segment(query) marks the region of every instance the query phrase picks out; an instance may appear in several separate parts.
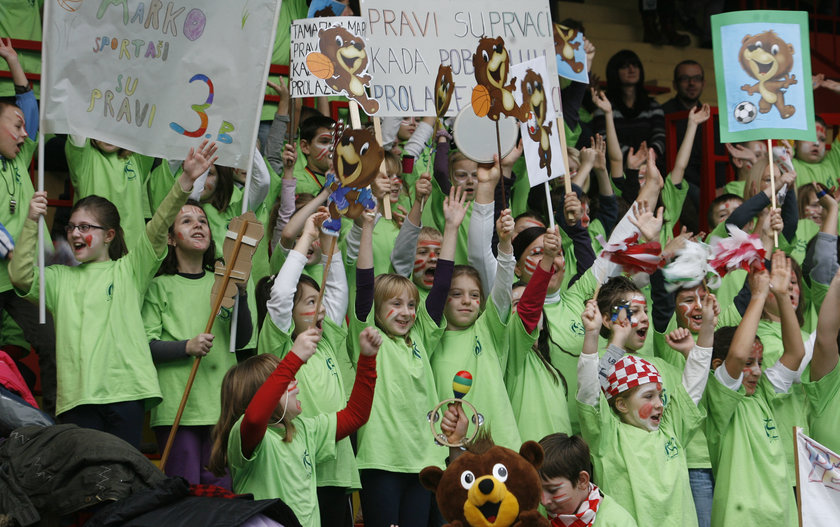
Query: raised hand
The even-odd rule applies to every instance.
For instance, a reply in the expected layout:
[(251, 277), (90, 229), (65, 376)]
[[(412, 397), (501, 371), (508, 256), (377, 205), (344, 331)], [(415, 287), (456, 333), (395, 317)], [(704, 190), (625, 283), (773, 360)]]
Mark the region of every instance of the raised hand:
[(296, 355), (304, 362), (305, 362), (316, 352), (318, 343), (321, 338), (321, 330), (314, 327), (312, 327), (299, 334), (295, 340), (291, 350)]
[(638, 151), (634, 151), (633, 147), (630, 147), (627, 155), (626, 164), (626, 168), (634, 170), (639, 170), (643, 164), (647, 161), (648, 155), (648, 150), (646, 141), (643, 141), (639, 147)]
[(770, 279), (770, 273), (765, 269), (762, 270), (752, 269), (748, 276), (748, 281), (752, 297), (766, 297), (769, 291)]
[(359, 334), (360, 354), (364, 356), (376, 356), (379, 350), (382, 340), (381, 335), (377, 329), (373, 327), (367, 327)]
[(606, 161), (606, 143), (604, 137), (596, 133), (595, 137), (591, 138), (591, 147), (596, 153), (596, 157), (593, 166), (594, 169), (602, 170), (606, 170), (607, 166)]
[(558, 232), (559, 227), (555, 225), (553, 229), (547, 229), (544, 235), (543, 242), (543, 258), (553, 262), (554, 259), (560, 251), (561, 247), (561, 240)]
[(666, 343), (673, 349), (681, 353), (683, 356), (688, 357), (688, 355), (694, 347), (695, 343), (694, 339), (690, 331), (686, 328), (677, 328), (665, 336)]
[(609, 114), (613, 111), (611, 103), (604, 92), (595, 88), (591, 86), (590, 91), (593, 103), (605, 114)]
[(284, 175), (289, 174), (293, 174), (293, 169), (296, 163), (297, 159), (297, 149), (293, 143), (288, 143), (284, 146), (284, 150), (282, 156), (284, 168)]
[(672, 259), (685, 245), (685, 242), (693, 237), (692, 233), (687, 231), (687, 227), (683, 226), (679, 235), (676, 236), (669, 241), (667, 243), (662, 251), (662, 257), (668, 260)]
[(515, 222), (512, 216), (510, 209), (503, 209), (496, 223), (496, 228), (499, 244), (507, 244), (511, 243)]
[(638, 201), (633, 204), (633, 214), (627, 218), (632, 224), (638, 228), (643, 238), (647, 241), (655, 241), (659, 239), (659, 234), (662, 228), (664, 208), (660, 206), (655, 216), (653, 211), (648, 205), (646, 201)]
[(442, 417), (441, 424), (441, 430), (444, 434), (448, 442), (452, 444), (457, 444), (461, 442), (466, 435), (469, 422), (465, 413), (460, 403), (449, 403), (447, 408)]
[(467, 208), (469, 205), (466, 201), (466, 194), (461, 187), (457, 187), (453, 186), (450, 190), (449, 196), (444, 199), (443, 210), (445, 221), (447, 226), (451, 225), (456, 228), (460, 226), (465, 216)]
[(789, 293), (792, 269), (791, 261), (784, 252), (780, 250), (776, 250), (773, 254), (771, 258), (772, 269), (770, 273), (769, 290), (778, 298), (787, 298)]
[(709, 119), (711, 114), (709, 104), (704, 104), (700, 109), (696, 106), (692, 107), (689, 114), (689, 122), (698, 125), (703, 123)]
[(602, 318), (597, 303), (594, 299), (592, 299), (587, 301), (585, 308), (581, 316), (581, 319), (586, 333), (593, 334), (598, 334), (602, 326)]
[(575, 192), (571, 191), (566, 193), (564, 199), (564, 216), (568, 225), (576, 225), (580, 220), (583, 214), (583, 208), (581, 203)]
[(30, 201), (27, 218), (33, 221), (37, 222), (41, 216), (45, 216), (47, 211), (47, 191), (36, 191)]
[(183, 169), (181, 177), (180, 175), (181, 188), (186, 191), (192, 188), (193, 182), (206, 171), (218, 160), (218, 156), (214, 156), (217, 150), (217, 143), (203, 140), (198, 149), (190, 148), (186, 158), (183, 163)]
[(428, 198), (432, 191), (431, 175), (427, 172), (423, 172), (415, 183), (415, 200), (420, 200), (422, 201)]

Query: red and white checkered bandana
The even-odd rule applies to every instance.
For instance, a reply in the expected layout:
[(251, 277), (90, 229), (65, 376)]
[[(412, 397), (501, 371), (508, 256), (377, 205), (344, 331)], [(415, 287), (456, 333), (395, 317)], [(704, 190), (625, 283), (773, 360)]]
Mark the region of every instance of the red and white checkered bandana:
[(662, 383), (662, 379), (657, 369), (649, 362), (641, 358), (631, 355), (626, 355), (620, 359), (611, 367), (607, 378), (608, 384), (604, 391), (607, 398), (610, 399), (631, 388), (649, 383)]

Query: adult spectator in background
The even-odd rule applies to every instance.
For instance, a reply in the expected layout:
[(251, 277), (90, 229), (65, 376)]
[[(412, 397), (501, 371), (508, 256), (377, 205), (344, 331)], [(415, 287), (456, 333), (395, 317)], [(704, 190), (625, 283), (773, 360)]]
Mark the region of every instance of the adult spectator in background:
[[(698, 62), (689, 59), (678, 63), (674, 69), (673, 87), (676, 93), (674, 97), (663, 104), (662, 108), (665, 114), (669, 114), (688, 111), (693, 107), (701, 107), (700, 97), (704, 88), (704, 72), (702, 67)], [(688, 164), (685, 170), (685, 180), (689, 185), (688, 199), (683, 210), (683, 224), (693, 232), (698, 232), (701, 168), (703, 153), (702, 134), (699, 130), (695, 137)], [(687, 119), (682, 119), (676, 122), (677, 145), (681, 144), (686, 131)]]
[[(644, 71), (638, 55), (630, 50), (621, 50), (610, 58), (606, 67), (607, 83), (606, 94), (613, 107), (614, 120), (619, 141), (624, 157), (630, 149), (638, 150), (643, 142), (655, 151), (658, 167), (664, 168), (665, 134), (665, 125), (663, 108), (649, 97), (644, 88)], [(606, 128), (603, 111), (596, 110), (593, 115), (592, 129), (604, 136)]]

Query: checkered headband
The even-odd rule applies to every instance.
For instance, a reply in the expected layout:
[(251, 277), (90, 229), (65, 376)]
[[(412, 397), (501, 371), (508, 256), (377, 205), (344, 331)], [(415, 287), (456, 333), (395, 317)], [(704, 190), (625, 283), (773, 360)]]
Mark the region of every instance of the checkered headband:
[(649, 362), (641, 358), (631, 355), (626, 355), (618, 360), (610, 370), (607, 379), (608, 385), (604, 391), (607, 398), (610, 399), (631, 388), (649, 383), (662, 383), (661, 377), (657, 369)]

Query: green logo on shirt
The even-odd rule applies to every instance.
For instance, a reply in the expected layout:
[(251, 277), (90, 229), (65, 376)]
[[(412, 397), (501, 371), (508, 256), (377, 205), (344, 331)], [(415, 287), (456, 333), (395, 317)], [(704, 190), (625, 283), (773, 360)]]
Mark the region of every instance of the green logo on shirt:
[(112, 300), (113, 292), (113, 281), (108, 287), (106, 293), (106, 301), (109, 302)]
[(581, 321), (575, 321), (571, 324), (570, 328), (573, 333), (578, 336), (585, 336), (585, 330)]
[(475, 338), (475, 342), (474, 353), (477, 358), (482, 352), (482, 346), (478, 337), (477, 335)]
[(233, 309), (221, 307), (219, 312), (218, 317), (219, 318), (223, 320), (230, 320), (230, 319), (232, 315), (232, 310)]
[(780, 438), (776, 432), (776, 426), (772, 418), (764, 418), (764, 430), (767, 437), (771, 441)]
[(126, 165), (124, 170), (127, 180), (132, 180), (136, 178), (136, 173), (134, 169), (132, 167), (131, 161), (129, 161)]
[(327, 357), (325, 360), (327, 366), (331, 374), (335, 377), (337, 377), (337, 373), (335, 369), (335, 365), (334, 362), (331, 357)]
[(414, 343), (412, 344), (413, 350), (413, 354), (415, 358), (420, 359), (422, 358), (421, 354), (418, 348), (416, 343)]
[(673, 459), (678, 455), (679, 451), (679, 446), (677, 440), (672, 436), (665, 444), (665, 454), (668, 459)]
[(308, 449), (305, 449), (302, 458), (302, 462), (303, 466), (307, 473), (307, 475), (311, 477), (312, 471), (312, 465)]

